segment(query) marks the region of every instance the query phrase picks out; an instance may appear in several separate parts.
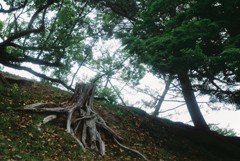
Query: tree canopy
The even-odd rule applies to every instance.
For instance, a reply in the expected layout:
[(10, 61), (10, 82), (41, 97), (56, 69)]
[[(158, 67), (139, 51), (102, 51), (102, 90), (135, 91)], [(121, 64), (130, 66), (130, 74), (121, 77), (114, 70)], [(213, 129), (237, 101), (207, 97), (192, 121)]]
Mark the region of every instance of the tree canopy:
[(200, 85), (195, 87), (204, 92), (208, 92), (226, 94), (225, 98), (238, 104), (239, 90), (231, 91), (230, 87), (225, 89), (220, 87), (217, 82), (221, 80), (221, 83), (229, 85), (239, 82), (239, 57), (239, 32), (237, 31), (240, 26), (239, 15), (240, 11), (239, 6), (239, 2), (233, 1), (180, 1), (156, 0), (154, 1), (148, 1), (140, 2), (139, 12), (136, 16), (131, 32), (121, 33), (119, 35), (131, 53), (137, 55), (141, 61), (151, 65), (155, 73), (179, 74), (183, 72), (187, 72), (191, 78), (196, 78), (202, 81), (202, 85), (207, 82), (209, 88), (207, 89)]
[[(119, 32), (117, 35), (123, 40), (123, 43), (131, 54), (138, 56), (140, 62), (148, 63), (152, 68), (152, 71), (157, 74), (165, 74), (176, 75), (182, 88), (183, 95), (195, 125), (201, 127), (206, 127), (205, 122), (197, 105), (193, 90), (198, 90), (215, 96), (220, 100), (227, 102), (233, 102), (238, 104), (240, 90), (232, 87), (239, 83), (239, 67), (240, 63), (239, 40), (240, 35), (238, 31), (240, 25), (238, 16), (240, 12), (240, 3), (236, 1), (188, 1), (176, 0), (172, 1), (166, 0), (154, 0), (152, 1), (135, 1), (138, 7), (137, 14), (131, 19), (132, 25), (131, 30)], [(198, 80), (198, 84), (191, 85)]]
[[(66, 82), (66, 75), (68, 75), (71, 68), (74, 64), (79, 64), (91, 57), (91, 48), (94, 37), (91, 27), (91, 22), (88, 15), (92, 10), (92, 8), (88, 6), (86, 2), (75, 2), (68, 0), (61, 1), (57, 0), (49, 0), (45, 1), (37, 0), (33, 1), (25, 0), (15, 0), (11, 1), (3, 1), (6, 2), (0, 5), (0, 12), (5, 19), (5, 21), (1, 20), (0, 25), (1, 34), (0, 36), (1, 40), (0, 47), (1, 54), (0, 55), (0, 63), (6, 66), (21, 70), (25, 70), (39, 77), (55, 82), (60, 83), (69, 89), (71, 89)], [(24, 62), (40, 65), (43, 71), (53, 72), (51, 77), (23, 65)], [(92, 33), (91, 37), (88, 36)]]

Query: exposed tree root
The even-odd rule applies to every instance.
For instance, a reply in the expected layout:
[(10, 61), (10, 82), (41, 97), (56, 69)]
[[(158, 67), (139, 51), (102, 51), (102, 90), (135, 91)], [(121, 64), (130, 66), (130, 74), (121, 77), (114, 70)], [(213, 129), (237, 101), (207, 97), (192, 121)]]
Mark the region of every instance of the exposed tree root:
[(126, 146), (125, 146), (118, 142), (119, 141), (114, 138), (114, 141), (121, 147), (125, 149), (133, 152), (139, 155), (145, 160), (147, 160), (147, 159), (143, 154), (136, 150), (130, 148)]
[(118, 142), (124, 140), (119, 136), (108, 126), (104, 120), (93, 108), (93, 98), (95, 90), (95, 86), (92, 84), (77, 84), (73, 95), (69, 102), (63, 103), (59, 105), (52, 104), (38, 103), (33, 104), (25, 106), (23, 109), (17, 109), (20, 110), (38, 112), (49, 113), (53, 114), (44, 118), (42, 122), (37, 125), (39, 130), (41, 130), (41, 125), (49, 122), (57, 118), (57, 114), (65, 114), (67, 117), (66, 122), (66, 126), (67, 132), (71, 134), (71, 135), (83, 149), (90, 149), (94, 150), (98, 152), (102, 155), (104, 155), (106, 151), (105, 148), (105, 144), (101, 137), (101, 133), (105, 133), (112, 139), (121, 147), (125, 149), (129, 150), (137, 154), (146, 160), (145, 156), (136, 150), (127, 147)]
[(42, 122), (37, 125), (39, 131), (41, 131), (41, 125), (44, 124), (45, 124), (57, 118), (57, 115), (50, 115), (46, 117), (45, 117)]

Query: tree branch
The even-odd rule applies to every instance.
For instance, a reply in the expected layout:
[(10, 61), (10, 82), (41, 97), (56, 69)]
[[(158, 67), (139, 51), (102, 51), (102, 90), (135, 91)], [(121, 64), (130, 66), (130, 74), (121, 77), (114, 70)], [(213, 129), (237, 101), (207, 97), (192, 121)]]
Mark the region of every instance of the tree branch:
[(74, 74), (73, 75), (71, 82), (69, 86), (71, 87), (76, 76), (80, 69), (83, 65), (84, 63), (87, 59), (90, 54), (91, 53), (87, 54), (82, 62), (78, 67), (78, 68)]
[[(48, 0), (47, 4), (39, 8), (33, 15), (30, 21), (26, 30), (16, 33), (12, 36), (11, 36), (7, 39), (1, 43), (0, 42), (0, 46), (5, 46), (9, 44), (13, 41), (22, 37), (27, 36), (33, 33), (38, 33), (42, 31), (43, 29), (44, 31), (45, 26), (44, 21), (46, 13), (47, 8), (56, 1), (54, 0)], [(40, 27), (35, 29), (31, 29), (31, 27), (34, 21), (39, 13), (41, 12), (43, 11), (41, 22), (41, 23)]]
[(179, 105), (175, 107), (164, 111), (160, 111), (159, 113), (163, 113), (174, 110), (185, 105), (185, 103), (180, 105)]
[(44, 74), (39, 73), (35, 71), (28, 67), (18, 65), (9, 63), (10, 62), (0, 62), (4, 65), (15, 69), (22, 70), (26, 71), (38, 77), (42, 78), (46, 80), (48, 80), (52, 82), (58, 83), (62, 85), (67, 89), (73, 91), (75, 90), (62, 81), (61, 80), (49, 77)]
[(28, 1), (29, 0), (25, 0), (23, 4), (17, 7), (14, 7), (12, 4), (9, 9), (5, 10), (2, 5), (1, 3), (0, 6), (0, 12), (5, 13), (10, 13), (25, 7)]
[(124, 106), (126, 106), (126, 105), (123, 99), (118, 92), (109, 79), (109, 83), (115, 92), (116, 94), (119, 98)]
[(34, 33), (38, 33), (42, 31), (43, 29), (44, 31), (44, 26), (40, 26), (39, 28), (35, 29), (28, 29), (21, 32), (17, 33), (12, 36), (11, 36), (6, 40), (1, 43), (0, 42), (0, 46), (6, 46), (10, 44), (11, 42), (24, 36), (30, 35), (30, 34)]
[(11, 55), (7, 53), (7, 56), (2, 58), (4, 59), (0, 61), (0, 62), (7, 61), (19, 63), (28, 62), (39, 65), (43, 65), (51, 67), (61, 67), (62, 64), (59, 62), (51, 62), (40, 59), (34, 58), (27, 55), (23, 55), (23, 57), (8, 56)]

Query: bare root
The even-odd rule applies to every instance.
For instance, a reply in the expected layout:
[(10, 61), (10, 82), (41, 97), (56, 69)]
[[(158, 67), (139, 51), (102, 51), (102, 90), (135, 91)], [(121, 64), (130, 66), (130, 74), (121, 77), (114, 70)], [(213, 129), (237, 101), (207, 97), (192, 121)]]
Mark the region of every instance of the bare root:
[(147, 160), (145, 156), (136, 150), (127, 147), (118, 142), (124, 140), (119, 136), (109, 127), (101, 116), (94, 110), (93, 105), (93, 98), (95, 90), (95, 86), (92, 84), (77, 84), (73, 95), (69, 102), (59, 105), (48, 104), (42, 103), (37, 103), (25, 106), (23, 109), (17, 109), (19, 110), (39, 112), (50, 113), (53, 114), (44, 118), (42, 122), (37, 125), (38, 129), (41, 130), (41, 125), (49, 122), (57, 118), (57, 114), (63, 113), (67, 115), (66, 126), (67, 132), (71, 134), (71, 135), (83, 149), (91, 149), (96, 151), (103, 155), (106, 153), (105, 144), (101, 137), (101, 133), (103, 132), (107, 134), (121, 147), (125, 149), (133, 152), (137, 154), (146, 160)]

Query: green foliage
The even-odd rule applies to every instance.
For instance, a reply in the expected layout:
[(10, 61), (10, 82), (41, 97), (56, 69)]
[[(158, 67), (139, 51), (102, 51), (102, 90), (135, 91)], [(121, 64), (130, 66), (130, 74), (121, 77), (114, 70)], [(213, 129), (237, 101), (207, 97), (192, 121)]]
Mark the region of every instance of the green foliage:
[(12, 107), (8, 106), (5, 107), (1, 105), (0, 107), (0, 111), (7, 113), (9, 112), (13, 112), (13, 111)]
[(235, 136), (238, 134), (233, 130), (235, 129), (229, 128), (220, 128), (219, 129), (218, 124), (209, 124), (210, 129), (217, 132), (218, 133), (225, 136)]
[[(97, 93), (98, 97), (108, 99), (110, 103), (117, 103), (119, 99), (120, 100), (122, 101), (120, 88), (122, 88), (126, 83), (129, 85), (135, 85), (139, 84), (139, 80), (145, 75), (145, 67), (133, 58), (128, 55), (124, 50), (120, 49), (112, 49), (107, 47), (103, 45), (99, 49), (101, 53), (100, 52), (101, 55), (97, 57), (93, 57), (93, 59), (91, 63), (90, 63), (92, 67), (97, 74), (89, 81), (97, 85)], [(113, 84), (116, 79), (122, 83), (121, 85), (117, 85)]]
[(228, 48), (224, 50), (221, 54), (221, 58), (219, 58), (219, 61), (223, 63), (225, 63), (225, 65), (226, 69), (232, 72), (235, 76), (235, 79), (238, 83), (240, 80), (240, 59), (235, 59), (239, 57), (240, 57), (240, 48)]
[(17, 49), (13, 47), (7, 47), (6, 50), (7, 53), (8, 51), (9, 55), (7, 55), (11, 58), (12, 57), (16, 57), (23, 56), (23, 52), (22, 54), (21, 50)]
[(139, 108), (133, 107), (126, 107), (133, 112), (133, 113), (138, 115), (142, 117), (146, 117), (150, 115), (145, 111)]
[(135, 60), (133, 56), (132, 58), (129, 58), (129, 64), (123, 65), (122, 68), (120, 77), (126, 82), (128, 82), (135, 86), (139, 84), (140, 79), (143, 78), (146, 72), (146, 69), (143, 64), (142, 65), (139, 61), (138, 62), (136, 58)]
[(69, 26), (73, 25), (70, 23), (73, 23), (75, 18), (75, 13), (72, 7), (71, 8), (71, 4), (69, 5), (64, 6), (60, 12), (58, 14), (58, 21), (59, 25), (71, 25)]
[(13, 84), (13, 85), (9, 87), (5, 87), (0, 84), (0, 105), (2, 109), (0, 110), (7, 111), (11, 111), (11, 106), (14, 105), (18, 105), (22, 103), (22, 102), (28, 98), (28, 97), (25, 91), (22, 91), (20, 87), (16, 84)]
[(113, 112), (114, 114), (115, 115), (119, 117), (121, 117), (125, 115), (126, 115), (126, 111), (122, 110), (124, 109), (120, 107), (115, 106), (117, 105), (109, 104), (109, 102), (101, 102), (103, 101), (99, 102), (100, 105), (105, 108)]
[[(216, 89), (215, 84), (210, 85), (211, 90), (204, 92), (213, 95), (219, 90), (224, 97), (226, 102), (233, 102), (238, 104), (239, 92), (235, 89), (228, 87), (229, 83), (232, 85), (240, 80), (239, 71), (240, 67), (239, 59), (235, 59), (239, 57), (240, 41), (240, 34), (238, 28), (240, 28), (239, 8), (240, 6), (239, 2), (230, 1), (229, 4), (227, 0), (219, 1), (209, 1), (205, 0), (201, 1), (163, 0), (155, 0), (145, 2), (141, 1), (137, 1), (139, 7), (138, 14), (135, 15), (135, 21), (133, 21), (131, 30), (127, 29), (123, 31), (121, 30), (115, 35), (122, 40), (127, 50), (138, 58), (139, 62), (148, 64), (156, 75), (166, 74), (177, 75), (181, 73), (195, 73), (191, 76), (191, 80), (198, 79), (200, 87), (203, 79), (213, 81), (216, 77), (226, 84), (220, 89)], [(202, 88), (197, 88), (197, 90), (202, 90)]]
[(113, 14), (114, 13), (104, 13), (103, 16), (102, 28), (104, 32), (106, 32), (108, 37), (111, 37), (113, 35), (114, 29), (117, 26), (115, 25), (122, 21), (122, 18)]
[(17, 100), (21, 101), (20, 100), (24, 99), (25, 95), (25, 92), (22, 91), (17, 84), (13, 84), (13, 86), (9, 89), (9, 93), (13, 99), (17, 101)]
[[(207, 19), (186, 21), (180, 22), (175, 20), (174, 17), (168, 17), (169, 21), (165, 22), (162, 22), (164, 27), (154, 25), (155, 29), (150, 28), (153, 26), (146, 25), (149, 20), (148, 13), (148, 11), (143, 11), (146, 15), (141, 14), (143, 21), (139, 22), (141, 24), (137, 24), (133, 28), (133, 32), (124, 39), (124, 43), (131, 52), (136, 54), (144, 62), (149, 64), (153, 66), (156, 71), (166, 73), (171, 73), (175, 74), (182, 71), (193, 70), (199, 70), (201, 67), (206, 65), (207, 51), (203, 48), (201, 43), (204, 42), (211, 41), (217, 37), (218, 33), (218, 26), (213, 22)], [(164, 19), (164, 13), (162, 17), (156, 13), (157, 15), (151, 17), (156, 17)], [(186, 64), (187, 61), (191, 64)], [(156, 30), (159, 30), (156, 34)], [(212, 35), (208, 34), (211, 33)]]
[(34, 3), (34, 4), (36, 8), (40, 7), (45, 3), (47, 2), (44, 0), (35, 0)]
[[(1, 81), (0, 83), (0, 95), (3, 96), (5, 95), (7, 90), (6, 89), (3, 85)], [(2, 98), (1, 96), (0, 99)]]
[(96, 93), (97, 97), (107, 99), (103, 101), (107, 102), (105, 103), (116, 104), (118, 101), (117, 102), (118, 98), (118, 97), (116, 93), (112, 88), (106, 88), (108, 87), (101, 89), (100, 89), (97, 88), (97, 89)]
[[(3, 6), (4, 9), (11, 8), (20, 8), (15, 11), (14, 9), (10, 14), (6, 14), (6, 23), (0, 22), (1, 37), (5, 39), (12, 38), (8, 41), (1, 43), (0, 47), (2, 51), (0, 62), (4, 65), (22, 69), (21, 64), (24, 62), (29, 62), (40, 66), (44, 72), (37, 71), (42, 74), (36, 74), (32, 69), (27, 70), (38, 76), (45, 77), (41, 75), (45, 72), (52, 73), (51, 77), (61, 80), (66, 83), (66, 79), (71, 73), (69, 72), (74, 65), (81, 64), (91, 58), (91, 51), (95, 38), (91, 33), (86, 32), (86, 28), (92, 28), (90, 19), (88, 15), (92, 9), (84, 2), (74, 2), (69, 0), (59, 1), (46, 1), (42, 0), (26, 1), (26, 5), (23, 5), (25, 1), (21, 1), (7, 2), (8, 7)], [(90, 40), (90, 36), (93, 36)]]
[(4, 26), (4, 22), (0, 20), (0, 30), (1, 32)]

